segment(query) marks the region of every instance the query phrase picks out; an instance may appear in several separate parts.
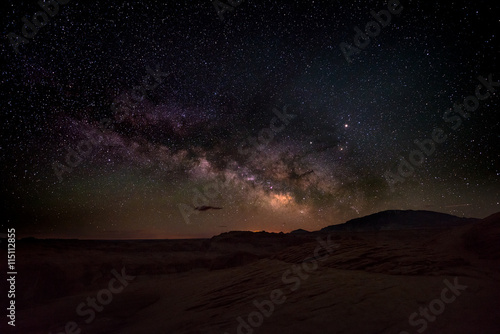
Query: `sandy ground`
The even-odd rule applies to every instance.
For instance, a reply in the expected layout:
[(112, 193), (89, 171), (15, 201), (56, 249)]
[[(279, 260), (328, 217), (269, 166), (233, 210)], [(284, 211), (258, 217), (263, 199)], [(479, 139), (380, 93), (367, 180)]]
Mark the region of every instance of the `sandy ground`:
[[(122, 334), (165, 333), (368, 333), (500, 333), (500, 214), (476, 223), (451, 229), (395, 231), (362, 233), (300, 234), (294, 235), (236, 232), (226, 234), (207, 240), (131, 241), (79, 241), (71, 240), (18, 242), (18, 272), (16, 290), (17, 313), (15, 331), (2, 320), (1, 333), (118, 333)], [(107, 289), (114, 276), (112, 270), (120, 272), (123, 267), (127, 275), (135, 276), (121, 292), (112, 294), (112, 300), (87, 324), (88, 316), (77, 315), (77, 306), (89, 297), (96, 297), (102, 289)], [(330, 238), (329, 252), (320, 249), (319, 236), (325, 242)], [(65, 331), (66, 323), (75, 321), (79, 330), (71, 328)], [(265, 303), (262, 312), (253, 304)], [(455, 293), (449, 288), (450, 284), (459, 286)], [(426, 307), (427, 317), (418, 313)], [(413, 313), (413, 324), (408, 320)]]

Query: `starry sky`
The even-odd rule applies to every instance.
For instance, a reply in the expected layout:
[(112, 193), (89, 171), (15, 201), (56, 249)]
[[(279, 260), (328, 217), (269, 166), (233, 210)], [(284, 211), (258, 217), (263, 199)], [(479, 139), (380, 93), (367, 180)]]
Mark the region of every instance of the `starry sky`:
[[(2, 58), (1, 96), (2, 112), (1, 147), (2, 189), (4, 193), (2, 230), (15, 226), (18, 236), (113, 239), (120, 238), (189, 238), (208, 237), (231, 230), (287, 232), (300, 228), (312, 230), (387, 209), (421, 209), (481, 218), (500, 211), (500, 141), (498, 43), (500, 31), (499, 4), (494, 1), (456, 1), (440, 3), (402, 0), (388, 11), (387, 1), (232, 1), (233, 6), (224, 1), (61, 1), (56, 10), (52, 1), (45, 15), (37, 1), (7, 1), (1, 6)], [(464, 112), (464, 98), (474, 95), (481, 77), (491, 84), (478, 89), (484, 98), (470, 111)], [(401, 166), (418, 147), (416, 140), (434, 151), (424, 157), (415, 152), (411, 172)], [(367, 36), (365, 28), (383, 9), (392, 19), (379, 15), (385, 26), (371, 25)], [(447, 139), (430, 144), (435, 128)]]

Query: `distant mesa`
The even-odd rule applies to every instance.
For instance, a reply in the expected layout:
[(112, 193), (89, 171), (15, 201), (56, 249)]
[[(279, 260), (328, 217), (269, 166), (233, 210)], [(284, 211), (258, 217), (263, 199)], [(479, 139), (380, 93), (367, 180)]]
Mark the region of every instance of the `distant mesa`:
[(298, 230), (291, 231), (290, 234), (303, 234), (312, 233), (308, 231), (303, 229), (296, 229)]
[(480, 220), (475, 218), (463, 218), (443, 213), (419, 210), (389, 210), (350, 220), (342, 224), (329, 226), (321, 229), (321, 232), (344, 231), (354, 232), (395, 230), (412, 229), (445, 228), (460, 226), (476, 222)]
[(201, 211), (214, 210), (218, 210), (222, 209), (221, 207), (205, 206), (198, 206), (200, 207), (195, 207), (195, 210)]
[(240, 243), (246, 241), (254, 243), (257, 240), (266, 239), (273, 240), (276, 238), (281, 239), (286, 237), (286, 234), (282, 233), (283, 232), (278, 233), (262, 231), (257, 232), (247, 231), (228, 231), (230, 232), (225, 232), (215, 236), (210, 239), (213, 241), (232, 241), (239, 240)]
[[(430, 211), (418, 210), (388, 210), (358, 218), (352, 219), (344, 223), (325, 227), (318, 231), (309, 231), (302, 229), (294, 230), (286, 234), (301, 237), (312, 237), (315, 233), (346, 232), (366, 232), (389, 231), (419, 229), (440, 229), (457, 227), (482, 222), (482, 219), (460, 217), (448, 214)], [(253, 231), (229, 231), (213, 237), (219, 239), (246, 239), (265, 238), (286, 235), (282, 233), (277, 234), (263, 231), (259, 232)], [(484, 220), (493, 221), (500, 219), (498, 216), (492, 215)], [(470, 237), (475, 240), (470, 242), (471, 244), (480, 243), (475, 235)], [(500, 222), (495, 226), (500, 228)], [(213, 207), (199, 207), (208, 209)], [(489, 225), (495, 225), (490, 222)]]

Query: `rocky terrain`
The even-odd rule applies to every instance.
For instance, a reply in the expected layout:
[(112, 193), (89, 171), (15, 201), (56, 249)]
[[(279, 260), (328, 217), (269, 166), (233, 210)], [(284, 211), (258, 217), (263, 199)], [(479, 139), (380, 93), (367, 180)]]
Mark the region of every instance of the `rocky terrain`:
[[(18, 241), (17, 311), (16, 326), (17, 333), (135, 333), (376, 333), (499, 333), (500, 326), (500, 212), (484, 219), (464, 221), (452, 225), (446, 218), (442, 226), (421, 228), (404, 221), (394, 224), (388, 230), (375, 228), (373, 223), (364, 231), (325, 231), (282, 234), (259, 232), (229, 232), (209, 239), (187, 240), (140, 240), (118, 241), (52, 240), (25, 239)], [(122, 291), (105, 294), (107, 289), (118, 289), (120, 272), (126, 279)], [(92, 298), (97, 298), (98, 307), (92, 313), (89, 306), (77, 308)]]

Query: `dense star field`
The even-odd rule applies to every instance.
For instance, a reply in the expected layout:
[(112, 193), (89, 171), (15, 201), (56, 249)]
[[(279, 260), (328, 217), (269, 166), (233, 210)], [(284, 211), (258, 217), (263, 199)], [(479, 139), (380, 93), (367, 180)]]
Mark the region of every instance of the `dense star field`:
[(118, 238), (183, 238), (206, 237), (232, 230), (292, 231), (299, 228), (313, 230), (379, 211), (391, 209), (421, 209), (482, 218), (500, 210), (500, 140), (499, 2), (492, 1), (457, 1), (440, 3), (424, 1), (266, 1), (76, 1), (44, 2), (8, 0), (2, 8), (1, 144), (2, 188), (6, 197), (2, 230), (15, 226), (18, 236), (113, 239)]

